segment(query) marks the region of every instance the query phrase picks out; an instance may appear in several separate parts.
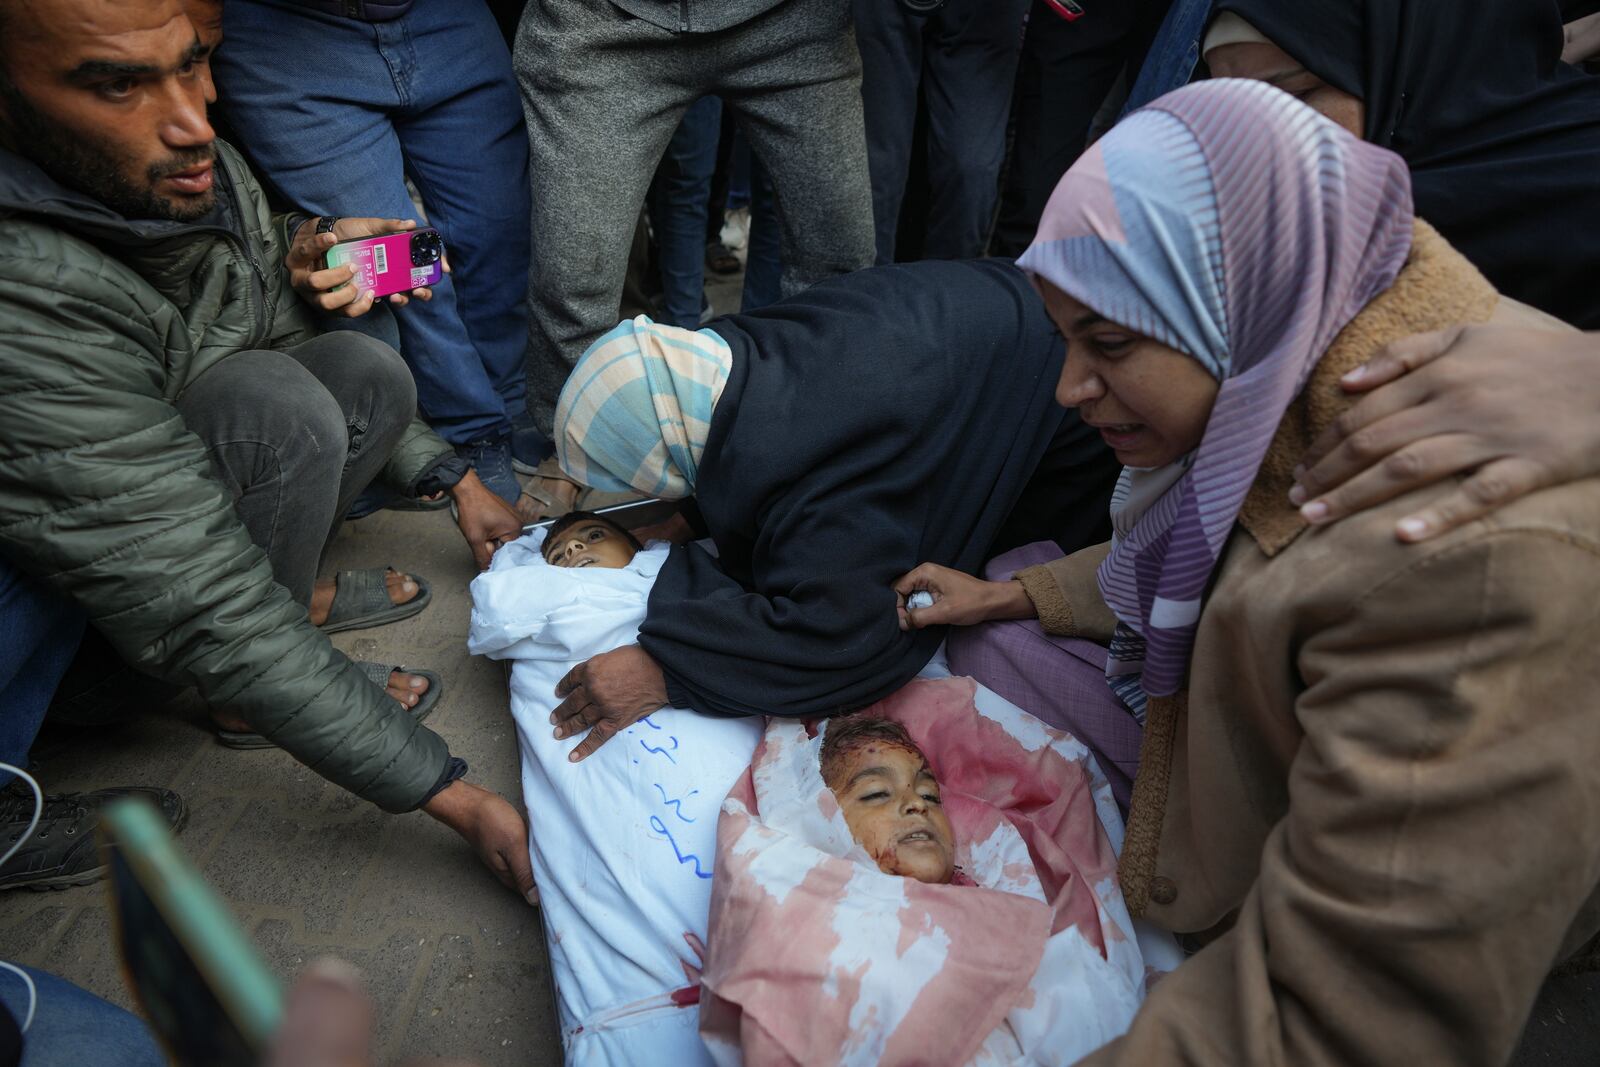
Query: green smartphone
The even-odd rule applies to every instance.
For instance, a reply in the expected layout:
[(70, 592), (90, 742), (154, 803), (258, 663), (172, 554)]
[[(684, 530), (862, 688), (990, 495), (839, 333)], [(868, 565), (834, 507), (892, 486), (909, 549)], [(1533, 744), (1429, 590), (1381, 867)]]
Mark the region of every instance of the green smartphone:
[(145, 800), (130, 798), (113, 803), (102, 812), (99, 842), (106, 860), (113, 930), (126, 981), (173, 1063), (187, 1067), (256, 1067), (283, 1017), (283, 989), (225, 904), (180, 851), (160, 814)]

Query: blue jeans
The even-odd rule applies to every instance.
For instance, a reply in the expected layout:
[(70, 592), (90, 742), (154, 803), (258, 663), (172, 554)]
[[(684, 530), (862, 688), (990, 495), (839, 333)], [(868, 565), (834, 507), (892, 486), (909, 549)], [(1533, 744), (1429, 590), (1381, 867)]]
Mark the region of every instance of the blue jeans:
[(1212, 0), (1174, 0), (1147, 54), (1129, 95), (1123, 114), (1142, 107), (1160, 97), (1189, 83), (1200, 60), (1200, 49), (1212, 6)]
[[(681, 328), (697, 329), (704, 304), (704, 263), (710, 190), (715, 165), (723, 111), (719, 97), (704, 97), (691, 106), (670, 141), (651, 192), (651, 210), (657, 241), (663, 288), (663, 320)], [(781, 236), (772, 184), (765, 169), (740, 134), (734, 149), (728, 206), (747, 201), (752, 212), (740, 311), (750, 311), (774, 302), (781, 297)]]
[(737, 204), (742, 198), (750, 207), (750, 222), (745, 271), (740, 311), (754, 311), (781, 299), (781, 233), (773, 187), (768, 171), (741, 135), (736, 141), (733, 158), (734, 177), (730, 185), (730, 204)]
[[(28, 967), (23, 968), (35, 983), (37, 1001), (33, 1023), (24, 1036), (24, 1051), (19, 1067), (163, 1067), (167, 1061), (146, 1024), (136, 1016), (63, 979)], [(0, 969), (0, 1001), (21, 1026), (28, 1010), (27, 986), (13, 973)]]
[(417, 382), (420, 412), (453, 445), (502, 435), (526, 411), (527, 285), (530, 259), (528, 141), (506, 44), (484, 0), (419, 3), (398, 20), (370, 23), (329, 15), (280, 0), (231, 0), (224, 8), (224, 41), (213, 60), (223, 108), (245, 151), (266, 180), (293, 206), (322, 215), (418, 218), (404, 182), (409, 176), (420, 193), (430, 224), (443, 235), (453, 272), (435, 290), (431, 302), (414, 302), (397, 313), (401, 351)]
[(705, 239), (711, 182), (715, 167), (722, 113), (721, 100), (709, 95), (692, 104), (669, 142), (651, 190), (650, 208), (657, 241), (663, 296), (662, 321), (687, 329), (697, 329), (705, 299), (704, 290)]
[[(81, 644), (87, 617), (72, 601), (22, 573), (0, 556), (0, 761), (26, 768), (30, 748), (59, 685)], [(0, 770), (0, 784), (10, 781), (14, 775)]]

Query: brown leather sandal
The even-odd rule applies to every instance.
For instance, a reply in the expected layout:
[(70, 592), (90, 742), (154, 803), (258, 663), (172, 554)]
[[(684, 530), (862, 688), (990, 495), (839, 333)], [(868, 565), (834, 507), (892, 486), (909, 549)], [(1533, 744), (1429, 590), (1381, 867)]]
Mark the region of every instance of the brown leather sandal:
[[(531, 480), (524, 485), (515, 507), (518, 515), (526, 525), (567, 514), (576, 507), (578, 499), (586, 489), (584, 485), (563, 472), (554, 457), (549, 457), (540, 463)], [(571, 500), (561, 499), (548, 488), (553, 483), (571, 485), (575, 491)]]

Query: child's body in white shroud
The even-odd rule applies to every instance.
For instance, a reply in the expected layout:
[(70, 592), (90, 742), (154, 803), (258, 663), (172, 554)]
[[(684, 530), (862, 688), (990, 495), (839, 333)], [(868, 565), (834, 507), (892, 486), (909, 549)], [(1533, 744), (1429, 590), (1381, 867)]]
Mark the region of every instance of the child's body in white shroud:
[(638, 549), (630, 536), (602, 520), (583, 517), (555, 531), (548, 548), (542, 530), (498, 550), (490, 570), (474, 580), (470, 651), (511, 662), (511, 709), (517, 726), (535, 877), (538, 885), (567, 1064), (709, 1063), (697, 1031), (700, 949), (706, 931), (719, 806), (734, 781), (746, 771), (762, 731), (763, 720), (717, 718), (666, 708), (627, 728), (579, 764), (566, 758), (582, 736), (556, 741), (550, 721), (557, 684), (578, 662), (634, 641), (668, 545)]

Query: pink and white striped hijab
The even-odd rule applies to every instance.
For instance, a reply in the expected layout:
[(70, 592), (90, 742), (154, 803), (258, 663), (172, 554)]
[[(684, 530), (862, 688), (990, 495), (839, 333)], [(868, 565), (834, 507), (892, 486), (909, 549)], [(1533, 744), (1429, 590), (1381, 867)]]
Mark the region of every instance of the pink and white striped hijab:
[(1336, 335), (1370, 300), (1391, 285), (1409, 255), (1413, 216), (1409, 174), (1400, 156), (1358, 140), (1288, 94), (1260, 82), (1213, 79), (1170, 93), (1119, 123), (1066, 173), (1046, 207), (1037, 237), (1018, 263), (1108, 319), (1184, 352), (1203, 364), (1222, 384), (1197, 451), (1165, 469), (1124, 472), (1112, 510), (1119, 536), (1098, 574), (1102, 594), (1121, 622), (1108, 667), (1108, 682), (1142, 721), (1145, 696), (1169, 696), (1183, 687), (1205, 589), (1280, 421)]

